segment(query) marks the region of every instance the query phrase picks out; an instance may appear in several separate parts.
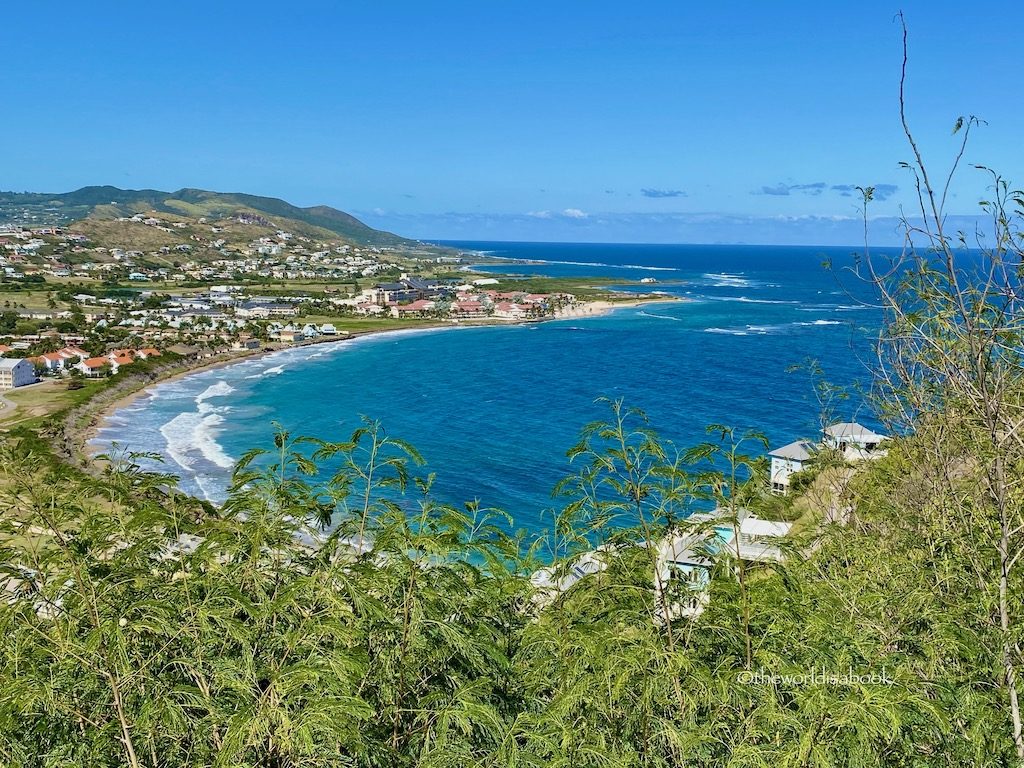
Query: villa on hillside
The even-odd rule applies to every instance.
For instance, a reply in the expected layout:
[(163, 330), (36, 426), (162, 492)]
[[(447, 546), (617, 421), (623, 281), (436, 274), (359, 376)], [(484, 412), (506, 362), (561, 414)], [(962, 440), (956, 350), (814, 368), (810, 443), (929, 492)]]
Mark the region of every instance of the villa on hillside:
[(746, 509), (737, 510), (735, 527), (727, 510), (717, 508), (711, 512), (693, 514), (687, 520), (692, 526), (674, 535), (667, 536), (659, 542), (656, 564), (655, 589), (669, 596), (668, 604), (660, 609), (661, 618), (697, 617), (708, 605), (711, 572), (716, 560), (724, 556), (751, 563), (783, 561), (784, 553), (780, 543), (790, 533), (792, 523), (762, 520)]
[[(718, 559), (725, 557), (752, 563), (777, 562), (784, 560), (783, 540), (790, 532), (792, 523), (769, 521), (758, 518), (747, 509), (737, 510), (735, 527), (727, 510), (718, 508), (710, 512), (692, 514), (686, 520), (686, 528), (665, 536), (657, 542), (653, 583), (659, 601), (665, 596), (668, 604), (659, 608), (659, 619), (698, 616), (708, 604), (712, 569)], [(616, 551), (612, 545), (604, 545), (577, 558), (565, 572), (549, 567), (538, 570), (531, 576), (531, 582), (537, 590), (536, 600), (541, 604), (549, 602), (584, 579), (607, 570), (607, 559)]]
[(875, 452), (883, 441), (887, 438), (855, 422), (844, 422), (831, 425), (824, 430), (824, 445), (839, 451), (849, 460), (854, 460), (867, 457)]
[(823, 449), (838, 451), (846, 461), (855, 461), (885, 455), (880, 446), (888, 438), (856, 422), (838, 422), (823, 429), (823, 439), (819, 444), (806, 440), (799, 440), (768, 452), (771, 461), (770, 486), (772, 491), (781, 494), (788, 494), (791, 476), (804, 469), (812, 458)]
[(773, 492), (784, 494), (788, 492), (790, 477), (804, 468), (806, 464), (817, 452), (817, 446), (809, 441), (799, 440), (770, 451), (768, 455), (771, 459), (770, 478), (771, 488)]

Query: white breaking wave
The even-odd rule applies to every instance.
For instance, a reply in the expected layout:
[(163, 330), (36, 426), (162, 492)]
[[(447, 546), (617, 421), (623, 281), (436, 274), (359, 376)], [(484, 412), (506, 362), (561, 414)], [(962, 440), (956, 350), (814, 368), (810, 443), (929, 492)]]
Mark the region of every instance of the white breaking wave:
[(749, 287), (754, 283), (740, 274), (722, 273), (705, 273), (701, 276), (707, 280), (712, 281), (712, 284), (717, 287)]
[(648, 317), (669, 320), (673, 321), (682, 322), (682, 318), (665, 315), (651, 313), (641, 310), (638, 314)]
[(166, 442), (167, 454), (182, 468), (190, 471), (195, 464), (196, 452), (204, 459), (224, 469), (229, 469), (234, 466), (234, 461), (216, 441), (217, 428), (225, 419), (213, 409), (205, 412), (190, 412), (179, 414), (161, 427), (160, 431)]
[(285, 369), (284, 365), (278, 365), (245, 377), (247, 379), (257, 379), (265, 376), (274, 375), (279, 375), (283, 373)]
[(194, 399), (197, 404), (201, 403), (210, 398), (217, 397), (222, 397), (230, 394), (236, 390), (224, 380), (219, 380), (205, 390)]
[(704, 329), (706, 333), (712, 333), (727, 334), (731, 335), (744, 336), (748, 335), (748, 330), (733, 329), (714, 327)]
[(725, 296), (718, 297), (714, 296), (708, 296), (704, 298), (718, 301), (759, 304), (774, 304), (789, 305), (798, 304), (801, 302), (794, 300), (785, 300), (757, 299), (744, 296), (737, 297)]
[(703, 332), (743, 336), (750, 335), (765, 335), (785, 332), (794, 327), (815, 327), (839, 325), (846, 325), (842, 321), (822, 319), (811, 321), (802, 321), (773, 325), (747, 325), (741, 328), (727, 328), (715, 327), (705, 328)]
[[(675, 272), (679, 271), (677, 268), (630, 264), (615, 264), (600, 262), (582, 262), (559, 260), (535, 259), (536, 258), (524, 259), (509, 257), (494, 256), (503, 260), (517, 261), (521, 266), (525, 266), (541, 264), (550, 265), (568, 265), (577, 266), (600, 267), (618, 269), (633, 269), (651, 271), (660, 271)], [(475, 265), (478, 266), (491, 266), (489, 265)]]

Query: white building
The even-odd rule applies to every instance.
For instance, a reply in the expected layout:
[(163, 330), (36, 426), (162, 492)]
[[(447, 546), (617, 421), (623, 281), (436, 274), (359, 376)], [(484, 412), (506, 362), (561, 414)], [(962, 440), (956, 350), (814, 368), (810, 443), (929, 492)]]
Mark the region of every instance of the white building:
[(729, 511), (718, 508), (709, 513), (692, 514), (687, 520), (688, 527), (676, 535), (668, 536), (659, 542), (656, 568), (655, 589), (668, 597), (668, 606), (658, 608), (661, 619), (667, 614), (672, 618), (699, 616), (708, 605), (711, 570), (717, 558), (726, 557), (751, 562), (779, 562), (785, 558), (780, 542), (792, 529), (792, 523), (761, 520), (745, 509), (737, 509), (735, 527), (729, 517)]
[(880, 449), (881, 444), (888, 438), (854, 422), (838, 422), (823, 429), (823, 441), (817, 444), (804, 440), (799, 440), (768, 452), (771, 462), (770, 478), (771, 490), (776, 493), (786, 494), (789, 490), (791, 476), (805, 468), (810, 460), (821, 450), (828, 449), (839, 452), (847, 462), (884, 455), (885, 451)]
[[(691, 514), (684, 523), (684, 528), (662, 538), (656, 542), (653, 584), (658, 605), (657, 616), (659, 621), (664, 621), (666, 615), (674, 619), (699, 616), (708, 604), (712, 569), (719, 558), (752, 562), (777, 562), (784, 559), (782, 541), (790, 532), (792, 523), (761, 520), (745, 509), (738, 509), (735, 527), (727, 510), (717, 509), (711, 512)], [(616, 556), (618, 547), (605, 545), (595, 550), (584, 552), (565, 566), (541, 568), (532, 575), (531, 582), (536, 590), (534, 600), (540, 606), (546, 605), (581, 581), (605, 571), (611, 558)], [(648, 546), (643, 541), (634, 546)]]
[(887, 439), (885, 436), (878, 434), (858, 423), (852, 422), (839, 422), (824, 429), (824, 445), (842, 453), (847, 460), (854, 460), (864, 458), (875, 452), (883, 441)]
[(34, 365), (25, 358), (0, 358), (0, 390), (7, 390), (35, 383), (36, 379)]
[(768, 452), (771, 459), (770, 478), (772, 492), (786, 494), (789, 489), (790, 477), (797, 472), (801, 471), (816, 452), (817, 448), (813, 443), (803, 440), (799, 440)]

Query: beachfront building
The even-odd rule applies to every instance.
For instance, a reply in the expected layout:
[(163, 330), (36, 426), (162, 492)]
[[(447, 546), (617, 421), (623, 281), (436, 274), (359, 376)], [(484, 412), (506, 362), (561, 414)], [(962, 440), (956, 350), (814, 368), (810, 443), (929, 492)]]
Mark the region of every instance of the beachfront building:
[(0, 390), (8, 390), (34, 383), (36, 379), (34, 366), (29, 360), (22, 358), (0, 358)]
[(768, 452), (771, 460), (770, 473), (771, 490), (776, 493), (783, 494), (788, 493), (791, 476), (797, 472), (801, 471), (817, 451), (817, 447), (808, 440), (799, 440)]

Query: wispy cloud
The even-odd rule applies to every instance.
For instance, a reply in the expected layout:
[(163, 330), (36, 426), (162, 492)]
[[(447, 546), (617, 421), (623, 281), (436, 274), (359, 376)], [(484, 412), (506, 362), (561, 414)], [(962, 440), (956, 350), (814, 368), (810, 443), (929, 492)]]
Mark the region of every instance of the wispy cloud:
[(650, 198), (668, 198), (687, 197), (687, 192), (680, 190), (668, 190), (649, 188), (645, 188), (641, 190), (641, 194), (645, 197)]
[(874, 198), (877, 200), (885, 200), (890, 197), (898, 191), (898, 186), (891, 184), (876, 184), (874, 187)]
[[(843, 197), (854, 197), (858, 186), (850, 184), (834, 184), (830, 185), (825, 182), (818, 182), (802, 184), (789, 184), (781, 182), (774, 185), (766, 185), (750, 193), (754, 195), (789, 196), (796, 193), (815, 196), (821, 195), (825, 191), (834, 192)], [(883, 201), (894, 195), (898, 190), (898, 186), (893, 184), (880, 183), (874, 185), (874, 200)]]
[(548, 220), (556, 218), (577, 219), (584, 219), (588, 218), (588, 214), (583, 210), (576, 208), (567, 208), (560, 212), (555, 212), (548, 210), (531, 211), (524, 214), (528, 217), (536, 219)]
[(751, 193), (757, 195), (788, 196), (794, 193), (800, 193), (810, 195), (820, 195), (828, 186), (826, 182), (818, 182), (803, 184), (788, 184), (781, 182), (770, 186), (766, 185)]

